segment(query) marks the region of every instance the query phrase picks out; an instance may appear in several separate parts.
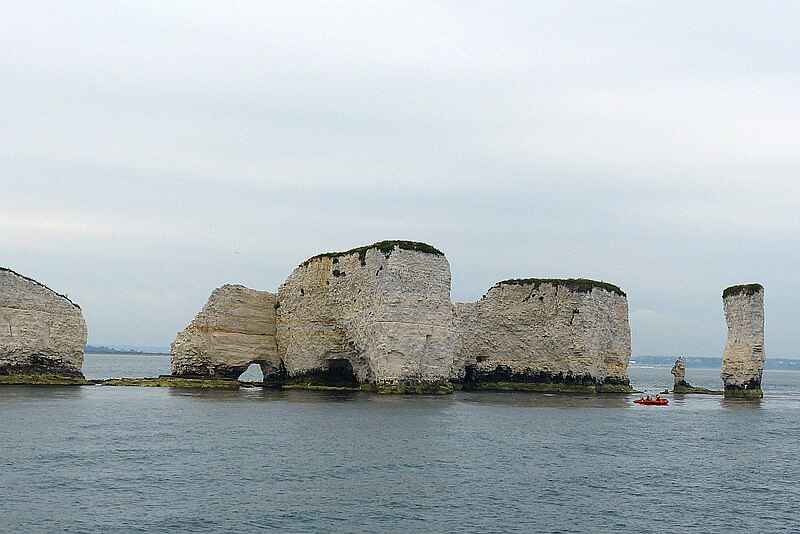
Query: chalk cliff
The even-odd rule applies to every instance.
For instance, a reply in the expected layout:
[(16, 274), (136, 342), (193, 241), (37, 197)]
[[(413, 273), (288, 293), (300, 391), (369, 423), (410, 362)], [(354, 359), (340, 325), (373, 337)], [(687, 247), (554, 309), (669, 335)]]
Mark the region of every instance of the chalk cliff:
[(64, 296), (57, 293), (40, 283), (6, 268), (0, 268), (0, 374), (46, 374), (82, 378), (81, 368), (83, 360), (83, 352), (87, 338), (87, 329), (80, 307)]
[(449, 376), (453, 360), (452, 306), (450, 300), (450, 266), (443, 253), (427, 244), (403, 241), (386, 241), (340, 253), (321, 254), (302, 263), (278, 290), (277, 337), (278, 353), (285, 366), (286, 378), (289, 383), (352, 386), (362, 384), (380, 391), (445, 391), (450, 389)]
[(495, 284), (479, 302), (453, 305), (450, 301), (450, 266), (444, 254), (428, 244), (406, 241), (384, 241), (343, 252), (321, 254), (304, 261), (278, 289), (277, 296), (237, 286), (219, 287), (189, 327), (179, 334), (172, 347), (172, 375), (187, 377), (236, 378), (251, 362), (261, 363), (265, 376), (287, 387), (350, 387), (386, 392), (447, 392), (457, 388), (630, 392), (627, 366), (630, 355), (630, 332), (626, 294), (615, 285), (583, 279), (541, 279), (509, 280)]
[(173, 375), (183, 377), (237, 378), (253, 363), (259, 363), (266, 381), (280, 373), (280, 361), (277, 356), (276, 333), (275, 294), (248, 288), (241, 285), (226, 284), (214, 290), (203, 308), (187, 328), (178, 334), (171, 347), (171, 367)]
[(742, 397), (762, 397), (761, 383), (765, 359), (764, 344), (764, 288), (759, 284), (748, 284), (728, 287), (723, 293), (724, 309), (728, 331), (727, 341), (723, 354), (721, 377), (725, 386), (725, 396)]
[(493, 286), (482, 299), (474, 303), (458, 303), (454, 305), (455, 340), (453, 378), (464, 382), (465, 388), (496, 389), (626, 391), (630, 389), (627, 366), (630, 355), (630, 330), (626, 294), (615, 285), (583, 279), (527, 279), (503, 281)]

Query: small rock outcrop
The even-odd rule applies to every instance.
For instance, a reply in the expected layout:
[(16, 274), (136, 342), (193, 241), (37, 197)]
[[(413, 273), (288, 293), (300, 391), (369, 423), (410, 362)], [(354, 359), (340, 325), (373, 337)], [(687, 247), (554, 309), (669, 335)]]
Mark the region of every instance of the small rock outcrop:
[(278, 290), (277, 327), (278, 353), (285, 367), (287, 382), (309, 385), (348, 386), (365, 385), (383, 392), (421, 392), (450, 390), (449, 376), (453, 359), (452, 306), (450, 300), (450, 266), (443, 253), (429, 245), (406, 241), (385, 241), (345, 252), (321, 254), (302, 263)]
[(691, 387), (685, 380), (686, 369), (684, 362), (680, 356), (676, 361), (671, 370), (671, 374), (673, 375), (674, 379), (674, 390), (682, 387)]
[(276, 331), (275, 294), (251, 289), (241, 285), (226, 284), (214, 290), (203, 308), (187, 328), (178, 334), (171, 346), (171, 373), (177, 377), (237, 379), (252, 363), (260, 364), (265, 380), (270, 380), (281, 373), (280, 361), (277, 356)]
[(684, 362), (680, 356), (672, 368), (671, 373), (674, 377), (674, 384), (672, 392), (676, 394), (696, 394), (719, 395), (723, 393), (722, 391), (693, 386), (685, 380), (685, 374), (686, 370)]
[(503, 389), (625, 391), (630, 390), (627, 367), (631, 351), (627, 299), (625, 293), (615, 285), (584, 279), (527, 279), (503, 281), (492, 287), (482, 299), (474, 303), (458, 303), (454, 305), (455, 340), (453, 378), (463, 381), (465, 388), (488, 389)]
[(724, 310), (728, 329), (727, 341), (723, 354), (721, 376), (725, 386), (725, 396), (738, 397), (762, 397), (761, 383), (765, 359), (764, 344), (764, 288), (759, 284), (748, 284), (728, 287), (723, 293)]
[(81, 369), (87, 337), (87, 328), (80, 307), (63, 295), (57, 293), (40, 283), (6, 268), (0, 268), (0, 374), (42, 374), (84, 378)]

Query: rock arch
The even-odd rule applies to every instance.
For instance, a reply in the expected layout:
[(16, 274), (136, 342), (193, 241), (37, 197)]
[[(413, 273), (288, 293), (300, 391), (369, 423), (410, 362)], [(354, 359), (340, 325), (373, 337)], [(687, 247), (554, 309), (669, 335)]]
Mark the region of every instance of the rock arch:
[(266, 379), (280, 372), (283, 366), (277, 355), (275, 336), (275, 294), (251, 289), (241, 285), (226, 284), (214, 290), (203, 308), (188, 327), (179, 333), (171, 348), (171, 369), (173, 375), (185, 377), (207, 377), (229, 379), (237, 379), (253, 363), (259, 364)]

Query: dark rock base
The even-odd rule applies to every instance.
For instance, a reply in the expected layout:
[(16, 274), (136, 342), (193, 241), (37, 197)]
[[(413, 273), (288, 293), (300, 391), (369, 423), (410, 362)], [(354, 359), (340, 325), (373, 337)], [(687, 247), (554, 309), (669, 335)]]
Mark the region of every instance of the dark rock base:
[(724, 391), (718, 390), (714, 390), (692, 386), (684, 380), (674, 385), (673, 390), (673, 394), (699, 394), (722, 395)]
[(763, 398), (763, 391), (759, 388), (742, 388), (735, 386), (725, 385), (724, 396), (727, 398), (756, 398), (758, 399)]
[(635, 389), (631, 388), (628, 380), (610, 378), (605, 380), (601, 380), (589, 375), (556, 374), (529, 369), (522, 373), (514, 372), (507, 366), (497, 366), (494, 370), (489, 372), (476, 369), (474, 366), (467, 366), (465, 377), (462, 384), (463, 389), (468, 390), (530, 391), (537, 392), (576, 393), (617, 393), (622, 394), (637, 393)]
[(0, 364), (0, 375), (43, 375), (69, 377), (83, 379), (84, 377), (80, 370), (71, 366), (65, 365), (57, 359), (46, 356), (47, 355), (33, 355), (27, 356), (25, 365), (7, 365)]

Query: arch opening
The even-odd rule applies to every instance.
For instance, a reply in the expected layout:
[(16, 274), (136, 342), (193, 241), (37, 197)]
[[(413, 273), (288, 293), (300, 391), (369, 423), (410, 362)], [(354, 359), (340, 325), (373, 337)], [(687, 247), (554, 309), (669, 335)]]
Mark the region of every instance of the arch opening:
[(238, 378), (240, 381), (253, 382), (263, 382), (264, 378), (263, 372), (260, 364), (256, 363), (250, 363), (244, 371)]

